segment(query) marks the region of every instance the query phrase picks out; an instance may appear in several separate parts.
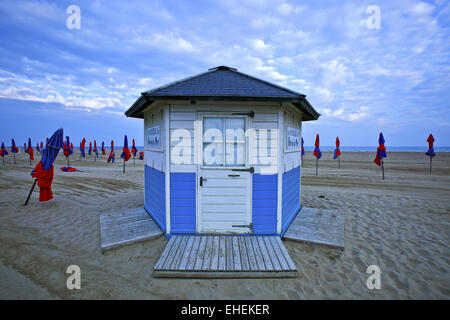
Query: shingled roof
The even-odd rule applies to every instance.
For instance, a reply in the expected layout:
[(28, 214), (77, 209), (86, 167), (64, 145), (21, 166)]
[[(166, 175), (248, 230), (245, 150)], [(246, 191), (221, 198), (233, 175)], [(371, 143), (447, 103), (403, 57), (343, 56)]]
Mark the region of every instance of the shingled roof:
[(237, 71), (236, 69), (224, 66), (209, 69), (207, 72), (159, 87), (142, 93), (136, 101), (125, 113), (128, 117), (143, 118), (143, 110), (152, 103), (158, 100), (210, 100), (215, 101), (219, 100), (238, 101), (259, 101), (288, 102), (292, 103), (300, 109), (304, 114), (303, 121), (312, 120), (317, 120), (320, 115), (314, 109), (305, 98), (305, 95), (248, 75)]

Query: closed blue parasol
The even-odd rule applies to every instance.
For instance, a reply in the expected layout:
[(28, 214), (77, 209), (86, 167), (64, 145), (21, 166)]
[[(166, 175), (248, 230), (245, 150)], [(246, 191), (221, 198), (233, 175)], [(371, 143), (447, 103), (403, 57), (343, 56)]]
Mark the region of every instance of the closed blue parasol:
[(43, 151), (41, 162), (42, 162), (44, 170), (48, 170), (52, 165), (58, 154), (60, 149), (63, 147), (63, 130), (64, 129), (60, 128), (51, 136), (47, 144), (47, 146)]

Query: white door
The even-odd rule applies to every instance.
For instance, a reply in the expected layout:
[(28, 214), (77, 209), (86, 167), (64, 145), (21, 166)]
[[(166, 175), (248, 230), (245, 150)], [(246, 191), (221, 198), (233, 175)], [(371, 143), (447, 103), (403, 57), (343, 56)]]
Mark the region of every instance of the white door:
[(199, 233), (251, 233), (251, 172), (252, 168), (248, 168), (248, 145), (245, 131), (248, 126), (248, 120), (246, 116), (220, 115), (200, 115), (200, 152), (198, 174), (198, 204), (197, 227)]

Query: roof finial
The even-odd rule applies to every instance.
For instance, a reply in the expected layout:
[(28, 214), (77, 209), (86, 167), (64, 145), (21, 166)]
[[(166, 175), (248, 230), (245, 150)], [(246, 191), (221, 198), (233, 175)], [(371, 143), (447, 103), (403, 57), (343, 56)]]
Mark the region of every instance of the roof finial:
[(235, 68), (230, 67), (222, 65), (220, 66), (208, 69), (208, 71), (222, 70), (226, 70), (237, 71), (237, 69)]

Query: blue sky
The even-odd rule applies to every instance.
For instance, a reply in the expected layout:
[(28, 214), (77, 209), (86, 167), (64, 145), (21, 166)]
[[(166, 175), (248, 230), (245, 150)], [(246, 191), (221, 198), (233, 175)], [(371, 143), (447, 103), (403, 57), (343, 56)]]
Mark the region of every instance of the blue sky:
[[(306, 145), (312, 145), (316, 133), (320, 133), (322, 145), (333, 145), (336, 136), (340, 136), (341, 146), (376, 146), (379, 132), (383, 131), (387, 146), (426, 146), (426, 138), (431, 131), (436, 139), (436, 146), (450, 146), (450, 6), (448, 1), (299, 1), (253, 0), (187, 1), (39, 1), (1, 0), (0, 5), (0, 139), (9, 146), (12, 136), (20, 146), (30, 135), (34, 142), (43, 140), (59, 127), (63, 127), (76, 146), (84, 136), (89, 140), (122, 142), (124, 134), (136, 139), (138, 146), (143, 144), (143, 120), (126, 118), (123, 113), (139, 96), (141, 92), (182, 78), (200, 73), (214, 66), (227, 65), (249, 74), (306, 94), (309, 101), (322, 115), (319, 120), (305, 123), (303, 133)], [(81, 9), (81, 26), (79, 30), (66, 28), (67, 6), (75, 4)], [(368, 28), (367, 20), (373, 13), (365, 11), (370, 4), (380, 7), (381, 29)]]

